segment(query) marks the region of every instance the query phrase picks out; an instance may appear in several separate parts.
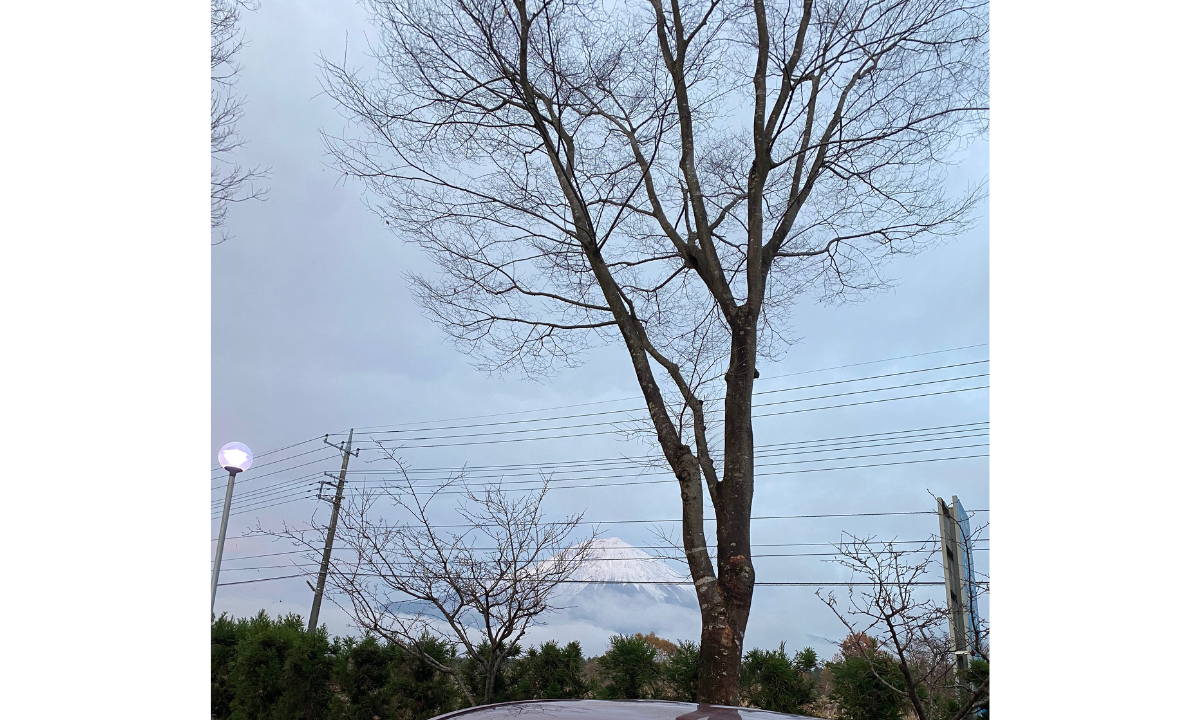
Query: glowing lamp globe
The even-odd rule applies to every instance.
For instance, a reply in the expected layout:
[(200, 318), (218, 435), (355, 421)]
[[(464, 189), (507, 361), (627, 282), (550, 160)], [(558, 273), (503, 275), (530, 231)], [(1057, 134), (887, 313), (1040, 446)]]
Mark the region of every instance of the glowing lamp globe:
[(238, 442), (232, 442), (223, 446), (218, 453), (218, 461), (221, 467), (232, 473), (236, 473), (248, 470), (251, 466), (253, 459), (252, 451), (245, 445)]

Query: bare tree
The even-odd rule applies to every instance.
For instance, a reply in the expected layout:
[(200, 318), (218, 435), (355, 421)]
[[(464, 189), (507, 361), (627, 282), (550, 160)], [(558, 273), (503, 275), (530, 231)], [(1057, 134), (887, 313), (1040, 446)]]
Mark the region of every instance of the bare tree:
[[(788, 308), (805, 292), (832, 303), (887, 285), (879, 264), (895, 254), (912, 252), (969, 226), (979, 187), (955, 197), (946, 191), (945, 164), (969, 137), (986, 130), (987, 6), (954, 0), (655, 0), (623, 4), (586, 0), (366, 0), (378, 30), (373, 74), (326, 59), (324, 85), (351, 123), (351, 132), (325, 136), (328, 150), (344, 174), (361, 179), (375, 199), (374, 208), (401, 237), (422, 247), (441, 270), (435, 277), (412, 276), (417, 298), (434, 320), (487, 370), (541, 373), (578, 362), (580, 351), (594, 343), (619, 341), (627, 350), (648, 411), (647, 425), (679, 483), (682, 505), (682, 539), (702, 613), (700, 700), (736, 704), (740, 655), (754, 588), (749, 526), (754, 486), (752, 399), (757, 361), (788, 345)], [(705, 547), (704, 492), (716, 511), (716, 562)]]
[[(890, 542), (852, 537), (838, 545), (839, 555), (834, 561), (851, 570), (853, 581), (865, 581), (865, 586), (847, 585), (846, 605), (839, 608), (838, 597), (831, 591), (816, 593), (848, 629), (854, 655), (866, 659), (875, 677), (889, 689), (907, 698), (918, 720), (930, 720), (934, 703), (954, 699), (948, 720), (961, 720), (987, 704), (990, 692), (986, 674), (972, 685), (971, 678), (957, 676), (954, 650), (949, 633), (949, 610), (933, 599), (921, 599), (920, 589), (938, 553), (936, 544), (931, 542), (914, 550), (902, 550)], [(904, 679), (903, 686), (897, 688), (878, 667), (880, 657), (873, 643), (873, 637), (894, 658)], [(977, 634), (973, 635), (970, 649), (974, 657), (988, 662), (987, 625), (981, 619)]]
[[(229, 203), (265, 198), (266, 188), (254, 186), (255, 181), (266, 178), (268, 171), (260, 166), (245, 168), (235, 162), (231, 156), (246, 142), (237, 132), (236, 126), (243, 113), (245, 99), (234, 92), (237, 79), (243, 67), (235, 58), (244, 46), (244, 34), (237, 28), (241, 10), (257, 10), (258, 4), (253, 0), (212, 0), (210, 17), (211, 39), (210, 68), (210, 152), (212, 157), (210, 180), (210, 229), (217, 230), (224, 226)], [(229, 238), (222, 230), (221, 239), (215, 245)]]
[[(471, 704), (492, 702), (498, 672), (516, 644), (541, 614), (552, 609), (552, 591), (575, 572), (590, 555), (594, 533), (567, 547), (583, 516), (577, 514), (559, 522), (548, 522), (540, 510), (547, 486), (536, 492), (518, 495), (490, 486), (479, 492), (469, 488), (460, 474), (434, 486), (417, 485), (399, 467), (402, 480), (377, 492), (366, 489), (349, 494), (336, 534), (337, 544), (346, 549), (331, 559), (328, 578), (336, 594), (331, 598), (350, 614), (360, 628), (392, 642), (437, 671), (450, 674)], [(484, 675), (483, 697), (477, 698), (460, 665), (445, 663), (425, 652), (427, 638), (435, 638), (463, 649), (467, 657), (477, 663)], [(458, 508), (459, 524), (439, 526), (430, 516), (430, 505), (452, 487), (464, 487)], [(308, 548), (318, 563), (323, 548), (316, 527), (301, 530), (286, 528), (277, 534)], [(399, 524), (372, 515), (377, 500), (388, 497), (411, 521)]]

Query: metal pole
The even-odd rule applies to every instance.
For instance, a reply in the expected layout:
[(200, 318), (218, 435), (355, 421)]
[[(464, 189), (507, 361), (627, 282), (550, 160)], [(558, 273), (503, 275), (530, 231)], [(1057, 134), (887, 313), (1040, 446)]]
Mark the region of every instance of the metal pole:
[(312, 633), (316, 630), (336, 530), (339, 510), (350, 456), (353, 437), (353, 429), (351, 428), (348, 439), (342, 447), (343, 455), (342, 463), (335, 495), (332, 505), (331, 517), (327, 532), (327, 536), (316, 586), (314, 590), (314, 597), (308, 624), (308, 632)]
[(229, 476), (222, 517), (212, 576), (212, 585), (210, 613), (215, 609), (215, 598), (217, 591), (220, 568), (233, 490), (236, 476), (238, 469), (230, 469)]

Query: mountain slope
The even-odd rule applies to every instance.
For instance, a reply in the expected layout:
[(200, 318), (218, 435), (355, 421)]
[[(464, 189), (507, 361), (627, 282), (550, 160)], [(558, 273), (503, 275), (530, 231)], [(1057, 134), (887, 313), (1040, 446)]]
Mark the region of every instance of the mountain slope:
[[(671, 637), (685, 633), (691, 636), (699, 625), (699, 605), (689, 578), (680, 574), (661, 561), (617, 538), (596, 540), (588, 559), (572, 576), (570, 580), (587, 582), (563, 583), (550, 601), (560, 610), (546, 617), (546, 621), (567, 620), (591, 624), (619, 633), (652, 632)], [(650, 583), (685, 583), (681, 584), (654, 584)]]

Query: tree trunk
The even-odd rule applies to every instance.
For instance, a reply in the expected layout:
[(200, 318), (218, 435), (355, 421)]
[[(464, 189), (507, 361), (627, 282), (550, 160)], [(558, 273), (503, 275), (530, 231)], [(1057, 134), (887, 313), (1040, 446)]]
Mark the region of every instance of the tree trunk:
[(502, 656), (504, 652), (493, 648), (492, 652), (493, 656), (490, 660), (487, 670), (487, 674), (485, 682), (485, 688), (483, 704), (490, 704), (494, 701), (495, 691), (495, 680), (499, 670), (500, 662), (496, 658), (497, 653)]
[(740, 659), (753, 593), (755, 576), (751, 552), (750, 522), (753, 492), (754, 460), (751, 399), (755, 374), (756, 336), (756, 320), (743, 318), (732, 330), (730, 365), (726, 377), (727, 387), (725, 411), (725, 461), (724, 474), (713, 500), (716, 516), (718, 591), (722, 601), (718, 611), (702, 615), (700, 660), (699, 701), (713, 704), (738, 705)]
[(700, 670), (697, 701), (709, 704), (739, 706), (739, 674), (745, 626), (749, 616), (749, 604), (730, 608), (731, 603), (725, 603), (718, 614), (702, 616), (702, 627), (699, 663)]

